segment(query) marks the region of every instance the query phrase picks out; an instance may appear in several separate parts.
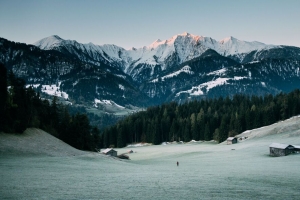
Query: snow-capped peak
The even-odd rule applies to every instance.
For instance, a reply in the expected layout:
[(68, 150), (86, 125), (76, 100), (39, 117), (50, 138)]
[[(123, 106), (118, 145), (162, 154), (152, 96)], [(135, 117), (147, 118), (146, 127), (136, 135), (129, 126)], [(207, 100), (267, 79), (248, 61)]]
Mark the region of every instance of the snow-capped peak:
[(180, 34), (184, 36), (190, 35), (188, 32), (184, 32), (183, 34)]
[[(91, 62), (95, 63), (95, 61), (101, 61), (105, 60), (109, 62), (125, 62), (125, 64), (129, 62), (128, 60), (129, 58), (127, 54), (127, 51), (121, 47), (112, 44), (96, 45), (92, 43), (82, 44), (74, 40), (65, 40), (56, 35), (55, 35), (44, 38), (32, 44), (42, 49), (47, 50), (56, 49), (60, 47), (64, 47), (66, 49), (71, 53), (77, 52), (79, 50), (89, 55), (89, 58), (93, 58)], [(81, 59), (86, 60), (82, 54), (75, 53), (77, 57)]]
[(53, 36), (49, 36), (58, 40), (64, 40), (62, 38), (57, 35), (51, 35)]
[(190, 37), (198, 37), (200, 36), (196, 36), (187, 32), (183, 32), (185, 33), (179, 34), (176, 36)]
[(184, 32), (184, 33), (175, 35), (169, 39), (163, 40), (157, 40), (148, 46), (141, 48), (127, 51), (131, 59), (132, 64), (129, 64), (130, 68), (126, 68), (126, 73), (132, 74), (135, 67), (141, 64), (144, 65), (144, 64), (152, 66), (152, 72), (155, 66), (160, 65), (164, 71), (168, 67), (169, 59), (171, 58), (177, 62), (178, 65), (184, 62), (200, 56), (208, 49), (212, 49), (220, 54), (225, 56), (242, 54), (251, 52), (252, 51), (275, 47), (273, 46), (258, 42), (250, 42), (242, 41), (238, 39), (231, 36), (224, 39), (220, 41), (215, 40), (210, 37), (199, 36)]
[(229, 37), (227, 37), (219, 41), (220, 44), (222, 44), (232, 41), (237, 40), (237, 39), (231, 36)]
[[(124, 48), (113, 45), (96, 45), (91, 43), (85, 44), (78, 43), (74, 40), (64, 40), (58, 36), (54, 35), (40, 40), (33, 44), (43, 49), (49, 50), (62, 46), (68, 49), (71, 53), (81, 51), (93, 58), (92, 62), (105, 60), (108, 62), (118, 64), (125, 72), (134, 77), (136, 73), (140, 73), (140, 67), (136, 68), (139, 65), (145, 65), (151, 69), (151, 73), (153, 76), (154, 68), (159, 65), (163, 70), (175, 64), (180, 64), (184, 62), (200, 56), (208, 49), (212, 49), (220, 54), (225, 56), (243, 54), (250, 52), (254, 50), (258, 50), (276, 47), (273, 45), (268, 45), (258, 42), (250, 42), (242, 41), (231, 36), (218, 41), (209, 37), (199, 36), (184, 32), (184, 33), (175, 35), (169, 39), (163, 40), (158, 39), (148, 46), (145, 46), (141, 48), (133, 48), (129, 50), (125, 50)], [(83, 55), (80, 53), (76, 55), (81, 59), (86, 60)], [(75, 46), (75, 49), (70, 49)]]
[(64, 41), (63, 39), (56, 35), (52, 35), (52, 36), (47, 37), (40, 40), (34, 43), (33, 45), (37, 46), (42, 49), (48, 50), (53, 48), (53, 47), (57, 46), (63, 41)]
[(156, 40), (151, 44), (150, 44), (149, 48), (155, 48), (161, 44), (162, 44), (165, 42), (159, 39), (158, 39)]
[(256, 41), (252, 42), (242, 41), (231, 36), (217, 42), (219, 43), (219, 44), (217, 49), (213, 49), (215, 50), (219, 53), (226, 56), (231, 55), (246, 53), (256, 50), (258, 50), (269, 47), (271, 45), (267, 45), (263, 43), (257, 42)]
[(175, 35), (171, 38), (165, 41), (169, 44), (173, 43), (179, 40), (192, 40), (196, 41), (205, 37), (201, 36), (199, 36), (191, 34), (187, 32), (183, 32), (185, 33)]

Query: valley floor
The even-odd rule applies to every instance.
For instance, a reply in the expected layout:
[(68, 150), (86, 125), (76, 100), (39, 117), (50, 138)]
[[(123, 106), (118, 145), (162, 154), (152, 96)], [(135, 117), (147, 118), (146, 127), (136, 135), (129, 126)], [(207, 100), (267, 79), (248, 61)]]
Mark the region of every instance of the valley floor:
[[(116, 149), (119, 155), (133, 149), (133, 153), (129, 154), (131, 160), (120, 160), (97, 154), (79, 151), (72, 155), (64, 148), (66, 154), (50, 155), (45, 152), (35, 153), (21, 153), (16, 150), (10, 152), (0, 147), (0, 199), (7, 199), (299, 199), (300, 154), (293, 154), (283, 157), (269, 157), (269, 145), (274, 142), (300, 145), (300, 118), (296, 117), (267, 127), (242, 133), (241, 136), (248, 136), (247, 140), (234, 145), (218, 144), (211, 142), (203, 142), (184, 144), (163, 145)], [(0, 143), (3, 147), (3, 140), (9, 141), (7, 134), (0, 134)], [(175, 165), (178, 160), (179, 166)]]

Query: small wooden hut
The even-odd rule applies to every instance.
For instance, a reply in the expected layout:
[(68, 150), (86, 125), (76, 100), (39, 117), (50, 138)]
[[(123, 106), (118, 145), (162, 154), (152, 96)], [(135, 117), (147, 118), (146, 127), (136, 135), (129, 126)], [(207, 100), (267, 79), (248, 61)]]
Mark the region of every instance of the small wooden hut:
[(117, 151), (115, 151), (115, 150), (111, 148), (108, 148), (103, 151), (102, 152), (103, 154), (112, 156), (117, 157)]
[(227, 145), (233, 144), (237, 143), (237, 138), (233, 137), (228, 137), (227, 140)]
[(294, 152), (294, 146), (287, 144), (273, 143), (269, 146), (270, 152), (270, 156), (285, 156)]

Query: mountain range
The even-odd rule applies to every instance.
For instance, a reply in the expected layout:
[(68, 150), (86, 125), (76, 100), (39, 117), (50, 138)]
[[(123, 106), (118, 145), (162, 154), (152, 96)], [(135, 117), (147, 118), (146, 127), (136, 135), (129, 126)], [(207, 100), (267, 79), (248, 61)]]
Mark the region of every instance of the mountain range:
[[(125, 49), (115, 45), (109, 45), (81, 44), (74, 40), (66, 40), (54, 35), (40, 40), (32, 45), (17, 43), (0, 38), (0, 62), (3, 62), (8, 69), (12, 69), (16, 75), (26, 80), (27, 84), (32, 86), (45, 95), (55, 95), (73, 104), (80, 104), (95, 109), (113, 113), (116, 110), (128, 109), (128, 113), (132, 108), (148, 106), (172, 101), (183, 102), (195, 99), (211, 98), (223, 96), (232, 96), (236, 94), (258, 95), (275, 94), (282, 92), (288, 92), (300, 86), (300, 48), (291, 46), (277, 45), (269, 45), (259, 42), (247, 42), (230, 37), (217, 41), (209, 37), (198, 36), (184, 32), (165, 40), (157, 40), (148, 46), (140, 48)], [(107, 108), (112, 105), (115, 109)]]

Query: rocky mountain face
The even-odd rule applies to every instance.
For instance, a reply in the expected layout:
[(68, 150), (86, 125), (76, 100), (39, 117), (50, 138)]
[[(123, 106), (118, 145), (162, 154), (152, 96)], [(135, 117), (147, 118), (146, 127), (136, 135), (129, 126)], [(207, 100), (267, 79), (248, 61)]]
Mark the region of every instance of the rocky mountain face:
[[(112, 104), (119, 105), (114, 102), (118, 102), (122, 105), (132, 105), (141, 106), (149, 103), (149, 98), (133, 86), (131, 77), (118, 68), (113, 66), (108, 65), (101, 61), (97, 61), (97, 63), (85, 62), (75, 56), (55, 50), (43, 50), (33, 45), (29, 45), (12, 42), (0, 37), (0, 62), (4, 63), (8, 70), (12, 70), (17, 76), (23, 78), (29, 86), (33, 86), (42, 94), (55, 95), (61, 98), (69, 101), (74, 104), (80, 104), (92, 107), (97, 105), (98, 100), (109, 100), (100, 102), (104, 104)], [(135, 101), (138, 97), (139, 101)]]
[(232, 37), (217, 41), (209, 37), (196, 36), (188, 33), (183, 33), (166, 40), (157, 40), (148, 46), (137, 49), (133, 48), (129, 50), (113, 45), (107, 45), (81, 44), (73, 40), (65, 40), (57, 36), (50, 36), (30, 45), (11, 42), (0, 38), (0, 62), (4, 63), (8, 69), (12, 69), (19, 76), (24, 77), (29, 84), (39, 84), (40, 91), (50, 93), (47, 85), (55, 84), (56, 94), (63, 94), (75, 103), (84, 103), (96, 107), (100, 104), (114, 104), (121, 107), (130, 106), (147, 106), (172, 101), (182, 102), (194, 99), (210, 98), (222, 96), (230, 96), (241, 93), (253, 95), (275, 94), (281, 92), (288, 92), (299, 87), (300, 79), (300, 47), (267, 45), (259, 42), (245, 42)]
[(135, 81), (140, 83), (146, 80), (157, 77), (163, 71), (167, 70), (184, 62), (191, 60), (200, 56), (206, 51), (210, 49), (214, 50), (224, 56), (232, 56), (235, 60), (240, 61), (244, 58), (244, 54), (256, 50), (267, 49), (275, 47), (274, 45), (268, 45), (257, 42), (245, 42), (232, 37), (226, 38), (220, 41), (217, 41), (209, 37), (197, 36), (185, 32), (185, 33), (173, 36), (173, 37), (167, 40), (157, 40), (150, 45), (138, 49), (134, 48), (127, 50), (124, 49), (115, 45), (95, 45), (91, 43), (87, 44), (81, 44), (73, 40), (64, 40), (57, 36), (56, 35), (45, 38), (34, 43), (35, 46), (45, 50), (56, 50), (63, 53), (68, 56), (76, 57), (82, 61), (92, 63), (97, 65), (98, 62), (102, 62), (119, 68), (132, 77)]

